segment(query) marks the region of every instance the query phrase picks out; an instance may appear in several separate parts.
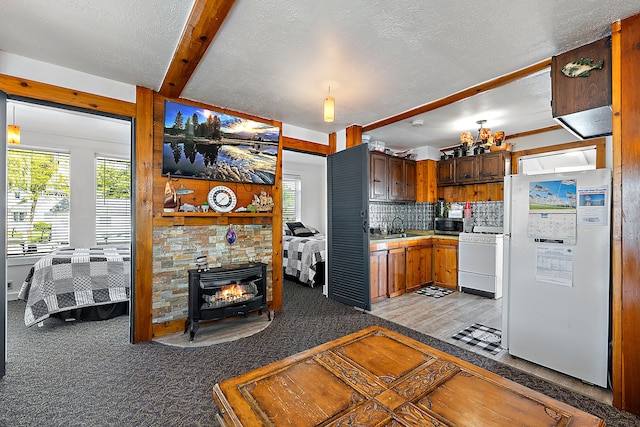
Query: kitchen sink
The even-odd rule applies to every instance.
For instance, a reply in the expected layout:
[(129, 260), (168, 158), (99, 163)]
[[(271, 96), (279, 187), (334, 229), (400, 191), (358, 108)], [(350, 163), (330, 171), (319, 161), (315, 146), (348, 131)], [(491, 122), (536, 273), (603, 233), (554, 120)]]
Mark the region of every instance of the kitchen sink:
[(392, 239), (410, 237), (415, 237), (420, 236), (420, 234), (406, 233), (395, 233), (391, 234), (385, 234), (387, 235), (377, 234), (372, 235), (369, 237), (373, 240), (385, 239)]

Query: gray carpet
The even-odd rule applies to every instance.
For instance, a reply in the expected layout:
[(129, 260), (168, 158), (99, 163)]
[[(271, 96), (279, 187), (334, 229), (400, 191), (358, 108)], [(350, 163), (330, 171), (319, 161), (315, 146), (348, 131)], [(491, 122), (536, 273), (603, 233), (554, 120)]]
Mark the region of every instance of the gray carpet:
[(8, 356), (7, 375), (0, 382), (0, 426), (215, 426), (212, 387), (217, 382), (375, 324), (394, 330), (600, 417), (610, 426), (639, 426), (639, 418), (479, 355), (324, 298), (319, 287), (313, 289), (285, 280), (284, 287), (284, 309), (277, 314), (269, 327), (253, 336), (209, 347), (179, 348), (152, 342), (134, 345), (128, 343), (128, 316), (97, 322), (66, 322), (56, 319), (47, 319), (43, 328), (26, 328), (23, 322), (24, 302), (8, 302)]

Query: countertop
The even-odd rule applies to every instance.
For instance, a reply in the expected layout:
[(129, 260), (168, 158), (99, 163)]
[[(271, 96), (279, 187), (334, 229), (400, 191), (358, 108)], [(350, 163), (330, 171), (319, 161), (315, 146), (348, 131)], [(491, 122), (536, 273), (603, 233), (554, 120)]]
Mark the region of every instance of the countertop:
[(376, 237), (370, 237), (370, 250), (380, 250), (389, 249), (394, 247), (411, 246), (417, 244), (421, 241), (426, 241), (434, 239), (445, 240), (451, 240), (452, 243), (458, 241), (458, 235), (447, 235), (435, 234), (433, 230), (428, 231), (422, 230), (405, 230), (407, 237), (396, 237), (392, 238)]

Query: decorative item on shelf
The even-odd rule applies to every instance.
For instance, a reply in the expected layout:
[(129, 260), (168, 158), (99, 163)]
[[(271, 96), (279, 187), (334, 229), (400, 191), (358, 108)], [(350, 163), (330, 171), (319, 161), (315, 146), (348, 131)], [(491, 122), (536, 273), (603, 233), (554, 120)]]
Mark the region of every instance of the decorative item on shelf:
[(199, 210), (193, 205), (188, 203), (184, 203), (179, 207), (179, 211), (182, 212), (196, 212)]
[(229, 187), (225, 186), (216, 186), (209, 192), (207, 201), (214, 211), (222, 213), (226, 213), (232, 211), (235, 206), (236, 206), (237, 200), (235, 193)]
[(180, 186), (175, 192), (178, 198), (178, 203), (179, 209), (180, 211), (191, 212), (195, 212), (195, 206), (187, 204), (185, 204), (190, 206), (186, 209), (191, 209), (192, 206), (194, 210), (183, 210), (182, 207), (182, 196), (190, 194), (191, 194), (195, 191), (193, 189), (187, 188), (182, 184)]
[(498, 131), (494, 136), (493, 143), (490, 147), (490, 152), (501, 151), (512, 151), (512, 144), (504, 142), (506, 137), (504, 131)]
[(202, 212), (206, 212), (205, 213), (209, 211), (209, 206), (208, 202), (204, 201), (206, 202), (203, 202), (201, 206)]
[(273, 209), (274, 203), (273, 198), (269, 195), (268, 195), (264, 189), (261, 189), (259, 195), (254, 195), (252, 204), (255, 208), (257, 212), (269, 212)]
[(474, 142), (474, 139), (471, 133), (471, 132), (466, 131), (461, 133), (460, 137), (460, 141), (462, 145), (465, 149), (465, 151), (470, 150)]
[(178, 200), (175, 188), (171, 179), (170, 174), (167, 174), (167, 181), (165, 185), (164, 196), (164, 212), (171, 212), (175, 211), (178, 206)]
[(233, 229), (231, 224), (229, 224), (229, 227), (227, 232), (225, 236), (225, 238), (228, 244), (234, 244), (237, 238), (237, 235)]
[(195, 262), (197, 267), (197, 271), (200, 272), (204, 271), (208, 271), (208, 263), (207, 256), (205, 255), (200, 255), (196, 257)]

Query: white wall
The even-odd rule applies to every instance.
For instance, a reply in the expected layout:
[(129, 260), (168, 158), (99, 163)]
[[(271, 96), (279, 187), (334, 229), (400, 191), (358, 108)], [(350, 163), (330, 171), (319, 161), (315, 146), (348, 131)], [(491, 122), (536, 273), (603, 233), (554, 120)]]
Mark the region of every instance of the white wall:
[(283, 150), (282, 167), (283, 174), (299, 175), (302, 181), (301, 194), (301, 221), (305, 224), (318, 228), (322, 233), (326, 234), (327, 230), (327, 179), (326, 175), (327, 171), (325, 157), (291, 151)]
[[(49, 150), (54, 149), (65, 152), (70, 154), (70, 241), (70, 246), (95, 246), (95, 156), (100, 155), (115, 158), (130, 159), (130, 140), (126, 140), (119, 143), (95, 139), (88, 139), (31, 131), (21, 128), (21, 143), (19, 148), (25, 148)], [(7, 280), (13, 282), (12, 288), (7, 293), (9, 300), (17, 298), (17, 294), (30, 268), (40, 258), (39, 257), (11, 258), (7, 260)], [(122, 122), (122, 126), (130, 127), (129, 122)], [(78, 122), (82, 120), (79, 116), (74, 119)]]

